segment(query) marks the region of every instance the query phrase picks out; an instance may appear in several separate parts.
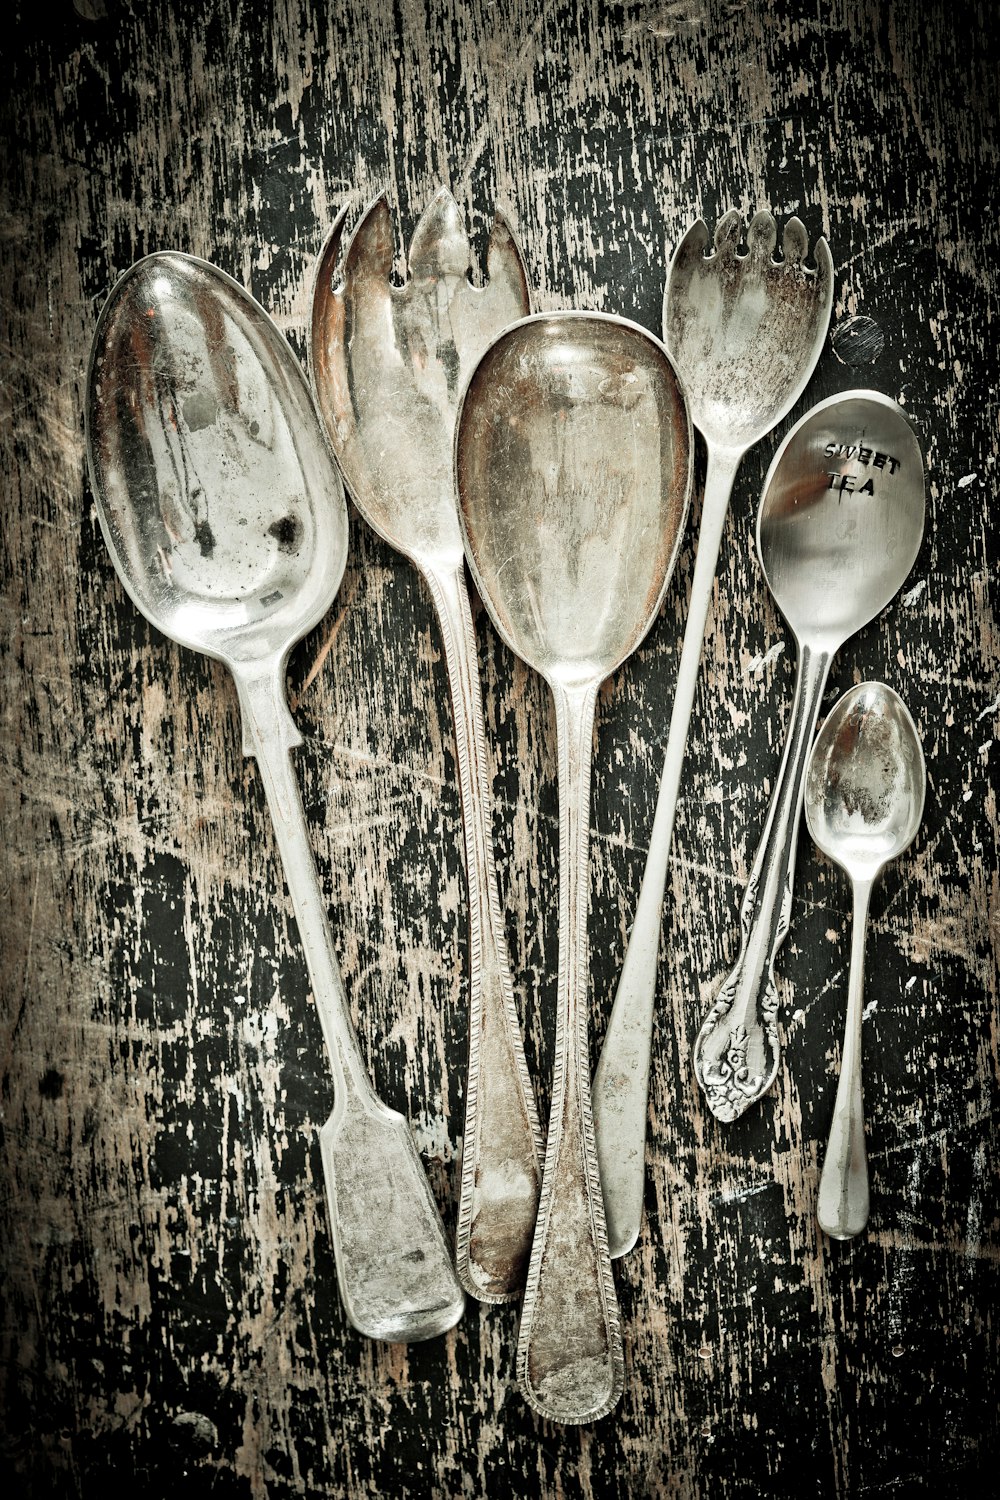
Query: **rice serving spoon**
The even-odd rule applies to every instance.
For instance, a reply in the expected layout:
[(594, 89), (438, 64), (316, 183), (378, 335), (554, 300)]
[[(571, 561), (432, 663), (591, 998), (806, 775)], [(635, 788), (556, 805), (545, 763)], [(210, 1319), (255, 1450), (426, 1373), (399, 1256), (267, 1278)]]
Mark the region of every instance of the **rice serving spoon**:
[(465, 1303), (452, 1266), (445, 1231), (406, 1120), (381, 1102), (371, 1084), (350, 1017), (289, 752), (302, 742), (286, 702), (285, 667), (291, 646), (324, 617), (340, 585), (347, 554), (347, 507), (300, 366), (268, 315), (241, 286), (208, 262), (166, 251), (138, 261), (116, 284), (99, 317), (88, 374), (86, 410), (88, 460), (101, 528), (122, 584), (141, 613), (171, 640), (223, 662), (233, 674), (241, 708), (244, 753), (256, 760), (276, 835), (334, 1079), (334, 1106), (320, 1139), (339, 1289), (350, 1323), (369, 1337), (396, 1342), (423, 1339), (453, 1327)]
[(526, 1400), (542, 1415), (563, 1423), (595, 1422), (617, 1404), (623, 1386), (623, 1351), (595, 1149), (590, 1087), (588, 949), (590, 771), (596, 696), (601, 683), (640, 645), (661, 606), (677, 553), (691, 488), (691, 436), (686, 404), (664, 347), (639, 326), (608, 315), (562, 312), (528, 318), (503, 332), (478, 363), (463, 397), (455, 439), (456, 482), (469, 562), (477, 587), (499, 632), (511, 649), (544, 677), (554, 696), (557, 728), (560, 825), (559, 951), (552, 1101), (540, 1201), (519, 1333), (517, 1375)]

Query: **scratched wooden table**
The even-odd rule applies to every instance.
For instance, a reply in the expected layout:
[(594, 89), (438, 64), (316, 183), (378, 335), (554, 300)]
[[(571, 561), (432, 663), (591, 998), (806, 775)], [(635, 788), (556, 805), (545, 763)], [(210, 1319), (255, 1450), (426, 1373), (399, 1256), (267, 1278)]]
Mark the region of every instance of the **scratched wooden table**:
[[(996, 94), (985, 6), (844, 3), (779, 10), (701, 0), (649, 5), (277, 1), (197, 8), (84, 0), (26, 11), (4, 42), (2, 784), (3, 1448), (7, 1495), (102, 1496), (110, 1479), (136, 1480), (148, 1496), (619, 1496), (978, 1495), (997, 1457), (997, 829), (996, 454)], [(765, 1103), (728, 1128), (710, 1118), (693, 1085), (691, 1039), (736, 947), (738, 905), (774, 778), (793, 676), (793, 644), (763, 587), (751, 540), (760, 484), (780, 432), (746, 458), (725, 533), (671, 861), (653, 1078), (645, 1229), (618, 1270), (628, 1366), (621, 1408), (594, 1428), (561, 1430), (535, 1420), (511, 1384), (517, 1310), (473, 1306), (449, 1337), (410, 1348), (370, 1344), (349, 1330), (337, 1297), (316, 1134), (332, 1103), (321, 1038), (254, 766), (241, 760), (236, 698), (226, 673), (157, 637), (123, 595), (100, 538), (82, 450), (82, 385), (95, 317), (116, 276), (145, 251), (174, 246), (217, 261), (271, 309), (301, 355), (314, 257), (338, 207), (388, 189), (403, 237), (442, 180), (464, 205), (480, 249), (496, 201), (517, 223), (541, 305), (610, 308), (658, 329), (666, 258), (691, 219), (764, 204), (828, 236), (837, 268), (833, 332), (804, 403), (863, 384), (903, 401), (920, 435), (927, 466), (927, 535), (904, 591), (836, 660), (826, 701), (868, 676), (900, 688), (924, 734), (930, 783), (923, 832), (874, 897), (865, 1041), (873, 1219), (856, 1244), (831, 1244), (816, 1229), (814, 1203), (839, 1062), (849, 936), (849, 888), (801, 834), (792, 930), (780, 959), (784, 1061)], [(463, 1097), (467, 946), (454, 744), (439, 634), (418, 575), (353, 516), (350, 564), (334, 610), (291, 659), (291, 698), (307, 744), (296, 756), (315, 849), (360, 1033), (386, 1097), (409, 1115), (446, 1220), (453, 1226)], [(557, 941), (554, 725), (547, 692), (500, 644), (480, 611), (479, 642), (495, 771), (497, 850), (516, 984), (542, 1108), (547, 1107)], [(595, 747), (591, 916), (595, 1036), (608, 1013), (649, 834), (691, 567), (688, 544), (655, 631), (600, 697)]]

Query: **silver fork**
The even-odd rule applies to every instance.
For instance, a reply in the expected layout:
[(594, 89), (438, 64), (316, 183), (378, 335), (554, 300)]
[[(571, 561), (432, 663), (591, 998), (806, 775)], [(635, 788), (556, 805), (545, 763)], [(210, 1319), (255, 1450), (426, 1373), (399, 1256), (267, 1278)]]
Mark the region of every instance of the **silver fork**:
[(720, 543), (736, 472), (746, 451), (776, 425), (801, 395), (816, 365), (828, 329), (833, 299), (833, 263), (825, 238), (815, 246), (815, 270), (806, 269), (807, 233), (797, 217), (786, 221), (781, 262), (772, 259), (778, 231), (770, 212), (755, 213), (746, 234), (747, 254), (737, 253), (743, 230), (743, 216), (732, 210), (718, 222), (713, 253), (709, 253), (709, 229), (700, 218), (685, 235), (672, 258), (664, 299), (664, 339), (686, 391), (694, 424), (706, 441), (708, 461), (694, 576), (657, 806), (636, 914), (594, 1083), (593, 1104), (611, 1255), (624, 1256), (638, 1239), (643, 1199), (645, 1139), (653, 1010), (664, 887), (683, 759)]

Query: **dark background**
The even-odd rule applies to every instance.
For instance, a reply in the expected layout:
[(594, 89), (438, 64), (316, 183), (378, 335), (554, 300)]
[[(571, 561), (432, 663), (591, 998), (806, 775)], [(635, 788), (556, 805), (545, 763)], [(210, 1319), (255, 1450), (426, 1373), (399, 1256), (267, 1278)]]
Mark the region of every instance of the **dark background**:
[[(984, 5), (640, 3), (238, 3), (195, 7), (82, 0), (21, 9), (3, 44), (0, 747), (3, 818), (0, 1052), (4, 1490), (20, 1496), (98, 1496), (115, 1477), (157, 1496), (616, 1496), (978, 1495), (997, 1463), (997, 751), (996, 530), (997, 157), (991, 8)], [(592, 1429), (560, 1429), (535, 1419), (511, 1383), (517, 1310), (476, 1306), (449, 1337), (409, 1348), (371, 1345), (348, 1328), (336, 1294), (316, 1134), (332, 1103), (322, 1043), (253, 763), (242, 763), (235, 693), (223, 670), (158, 638), (124, 597), (100, 538), (83, 457), (82, 386), (96, 315), (116, 276), (144, 252), (173, 246), (212, 259), (251, 288), (303, 353), (310, 274), (334, 212), (388, 189), (404, 245), (438, 182), (453, 188), (481, 249), (495, 202), (516, 222), (541, 306), (604, 307), (657, 329), (668, 254), (693, 218), (764, 205), (828, 237), (837, 269), (833, 336), (801, 406), (743, 462), (725, 535), (673, 848), (652, 1094), (646, 1222), (637, 1250), (616, 1269), (626, 1337), (626, 1390), (618, 1411)], [(692, 1081), (691, 1040), (736, 947), (739, 903), (775, 775), (793, 678), (794, 647), (764, 588), (751, 543), (760, 483), (780, 435), (814, 399), (866, 384), (903, 402), (920, 435), (927, 468), (927, 534), (904, 592), (836, 658), (827, 701), (869, 676), (899, 688), (922, 731), (930, 776), (923, 832), (875, 893), (869, 938), (865, 1073), (873, 1212), (866, 1235), (834, 1245), (817, 1231), (813, 1209), (839, 1065), (850, 929), (848, 884), (801, 836), (791, 934), (780, 956), (784, 1064), (765, 1102), (728, 1128), (710, 1118)], [(382, 1093), (413, 1121), (447, 1223), (453, 1226), (463, 1098), (467, 950), (458, 793), (446, 678), (430, 598), (418, 575), (352, 515), (352, 556), (333, 613), (291, 658), (292, 703), (307, 741), (296, 760), (346, 981)], [(515, 980), (543, 1112), (547, 1101), (557, 939), (554, 720), (546, 692), (503, 648), (479, 612), (480, 654), (496, 773), (496, 842)], [(594, 1034), (602, 1036), (645, 855), (690, 577), (689, 539), (661, 617), (642, 649), (602, 692), (594, 747), (592, 918)]]

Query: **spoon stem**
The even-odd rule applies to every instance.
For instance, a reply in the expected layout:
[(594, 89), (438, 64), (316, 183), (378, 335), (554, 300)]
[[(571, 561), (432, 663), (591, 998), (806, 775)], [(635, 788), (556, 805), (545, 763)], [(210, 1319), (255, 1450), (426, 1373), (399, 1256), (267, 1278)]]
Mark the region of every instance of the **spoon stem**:
[(840, 1072), (829, 1141), (821, 1175), (816, 1215), (821, 1229), (832, 1238), (845, 1239), (855, 1236), (866, 1227), (869, 1211), (869, 1190), (865, 1140), (862, 1076), (862, 1030), (865, 944), (872, 879), (853, 881), (853, 926), (847, 1011)]
[(630, 1252), (639, 1237), (643, 1201), (648, 1094), (658, 951), (669, 853), (687, 738), (719, 551), (731, 494), (743, 450), (722, 449), (710, 444), (694, 573), (656, 809), (635, 917), (593, 1085), (594, 1118), (611, 1256), (617, 1258)]
[(609, 1253), (596, 1151), (591, 1098), (588, 1011), (589, 812), (593, 724), (598, 684), (567, 686), (553, 683), (557, 719), (560, 823), (559, 952), (553, 1094), (538, 1216), (527, 1281), (517, 1354), (518, 1378), (527, 1401), (543, 1416), (562, 1423), (594, 1422), (609, 1412), (621, 1396), (624, 1374), (621, 1328)]
[(781, 766), (741, 909), (742, 942), (739, 956), (702, 1026), (695, 1043), (695, 1070), (711, 1111), (722, 1121), (733, 1121), (772, 1085), (781, 1055), (777, 1024), (778, 995), (773, 972), (774, 958), (789, 928), (796, 839), (803, 798), (804, 775), (832, 653), (801, 643), (796, 686)]
[(492, 798), (475, 631), (462, 564), (455, 571), (427, 574), (440, 620), (452, 697), (462, 804), (470, 919), (470, 975), (468, 1076), (456, 1254), (458, 1274), (465, 1289), (479, 1300), (499, 1303), (516, 1297), (524, 1285), (538, 1205), (540, 1185), (541, 1132), (514, 997), (498, 891), (492, 833)]
[(339, 1288), (350, 1323), (363, 1334), (392, 1342), (424, 1339), (448, 1330), (461, 1315), (465, 1301), (452, 1269), (446, 1234), (406, 1120), (378, 1099), (361, 1056), (335, 954), (290, 753), (302, 740), (286, 706), (283, 659), (271, 659), (259, 667), (241, 669), (236, 678), (242, 709), (244, 753), (255, 758), (265, 792), (333, 1074), (335, 1097), (333, 1111), (319, 1133)]

